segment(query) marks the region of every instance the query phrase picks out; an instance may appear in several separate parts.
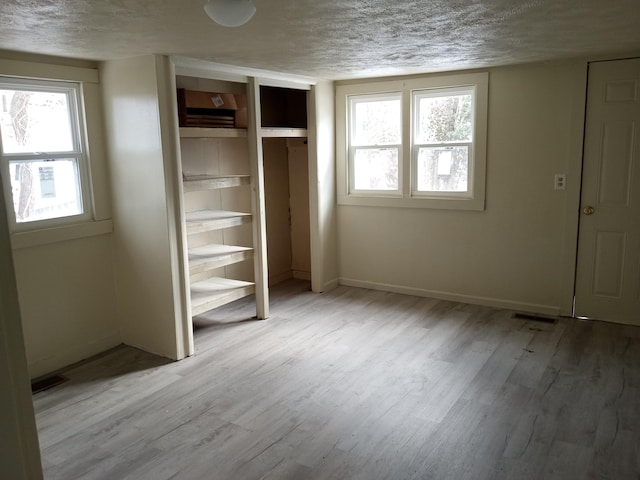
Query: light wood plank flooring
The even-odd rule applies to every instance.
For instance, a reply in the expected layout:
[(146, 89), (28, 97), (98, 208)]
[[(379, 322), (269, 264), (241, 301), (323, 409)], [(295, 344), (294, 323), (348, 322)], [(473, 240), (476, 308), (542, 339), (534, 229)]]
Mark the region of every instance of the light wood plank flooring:
[(321, 295), (309, 293), (307, 283), (289, 282), (272, 290), (272, 317), (266, 321), (245, 321), (253, 312), (250, 302), (242, 300), (199, 318), (196, 330), (197, 355), (176, 364), (126, 346), (65, 372), (71, 381), (34, 396), (45, 474), (47, 479), (211, 479), (215, 480), (274, 479), (636, 479), (640, 478), (640, 328), (560, 318), (555, 325), (513, 318), (509, 311), (346, 287)]

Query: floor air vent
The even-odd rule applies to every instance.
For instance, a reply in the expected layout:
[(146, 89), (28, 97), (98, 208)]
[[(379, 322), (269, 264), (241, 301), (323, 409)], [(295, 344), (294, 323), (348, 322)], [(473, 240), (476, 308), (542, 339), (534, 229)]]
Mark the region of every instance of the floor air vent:
[(49, 389), (59, 385), (67, 381), (68, 379), (61, 375), (52, 375), (42, 378), (38, 379), (32, 382), (31, 385), (32, 394), (38, 393)]
[(515, 313), (512, 316), (512, 318), (534, 321), (551, 324), (558, 323), (556, 318), (547, 317), (533, 314)]

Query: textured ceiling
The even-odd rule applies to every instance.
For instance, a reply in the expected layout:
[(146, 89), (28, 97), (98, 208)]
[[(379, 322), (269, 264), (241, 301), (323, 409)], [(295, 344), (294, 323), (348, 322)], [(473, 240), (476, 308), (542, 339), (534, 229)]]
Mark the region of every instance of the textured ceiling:
[(96, 60), (129, 57), (152, 53), (185, 55), (217, 62), (329, 79), (337, 79), (482, 67), (568, 58), (630, 53), (640, 53), (640, 0), (377, 0), (255, 0), (257, 13), (246, 26), (233, 29), (217, 26), (203, 12), (204, 0), (3, 0), (0, 4), (0, 49)]

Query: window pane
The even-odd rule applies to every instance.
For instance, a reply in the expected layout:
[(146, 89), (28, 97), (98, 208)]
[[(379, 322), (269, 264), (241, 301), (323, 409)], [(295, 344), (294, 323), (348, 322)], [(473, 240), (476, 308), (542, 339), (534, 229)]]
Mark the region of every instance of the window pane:
[(354, 156), (354, 188), (357, 190), (385, 190), (389, 191), (398, 190), (398, 148), (375, 148), (373, 149), (355, 149)]
[(5, 154), (47, 152), (68, 152), (74, 150), (68, 97), (67, 93), (0, 89), (1, 112), (0, 123), (0, 128), (2, 135), (2, 149)]
[(418, 96), (417, 107), (416, 143), (468, 142), (472, 141), (472, 94), (457, 94), (449, 96)]
[(469, 147), (465, 146), (457, 146), (455, 147), (422, 147), (418, 149), (417, 168), (417, 190), (423, 192), (464, 192), (468, 191), (468, 171)]
[(357, 146), (370, 145), (389, 145), (401, 143), (401, 104), (400, 97), (396, 99), (391, 99), (364, 101), (360, 100), (354, 101), (352, 110), (353, 122), (351, 145)]
[(80, 184), (77, 161), (76, 159), (58, 159), (48, 161), (10, 162), (10, 170), (12, 193), (16, 222), (20, 223), (76, 215), (83, 213), (80, 191)]

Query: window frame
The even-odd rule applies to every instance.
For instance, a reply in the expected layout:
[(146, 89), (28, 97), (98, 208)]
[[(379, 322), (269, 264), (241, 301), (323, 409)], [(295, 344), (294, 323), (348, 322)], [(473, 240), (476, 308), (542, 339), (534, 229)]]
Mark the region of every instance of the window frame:
[[(486, 161), (489, 72), (445, 74), (406, 77), (391, 79), (372, 79), (358, 83), (351, 81), (341, 82), (336, 85), (336, 123), (337, 201), (339, 205), (351, 205), (418, 208), (473, 210), (484, 211), (485, 205)], [(472, 146), (469, 155), (468, 178), (468, 192), (442, 192), (432, 191), (426, 192), (417, 190), (417, 157), (419, 144), (414, 145), (416, 116), (414, 94), (423, 92), (434, 89), (454, 91), (473, 89), (474, 95)], [(350, 188), (352, 167), (349, 161), (350, 138), (349, 101), (350, 96), (383, 94), (396, 91), (402, 91), (402, 160), (399, 166), (399, 184), (400, 194), (394, 196), (382, 195), (377, 191), (354, 191)], [(453, 142), (463, 144), (468, 142)]]
[[(61, 80), (38, 79), (0, 75), (0, 90), (17, 90), (39, 92), (49, 92), (65, 94), (67, 98), (72, 145), (72, 150), (65, 151), (3, 153), (2, 140), (0, 136), (0, 167), (2, 174), (2, 179), (10, 231), (17, 233), (40, 230), (76, 224), (93, 220), (92, 196), (91, 190), (86, 130), (84, 116), (84, 111), (82, 83), (73, 81)], [(16, 221), (10, 173), (10, 164), (17, 162), (34, 162), (65, 159), (74, 160), (77, 173), (78, 187), (79, 192), (78, 197), (81, 203), (82, 212), (78, 214), (21, 222)]]
[[(418, 160), (420, 148), (453, 148), (462, 146), (468, 148), (468, 179), (474, 179), (474, 141), (476, 117), (475, 99), (476, 99), (476, 85), (467, 85), (469, 86), (439, 87), (411, 91), (412, 119), (411, 169), (412, 173), (411, 180), (411, 195), (415, 197), (434, 198), (457, 198), (464, 199), (473, 198), (474, 181), (468, 182), (468, 189), (462, 192), (454, 191), (418, 190)], [(471, 140), (467, 141), (425, 142), (418, 143), (417, 139), (420, 113), (419, 103), (422, 98), (431, 98), (453, 96), (471, 94), (474, 101), (474, 107), (472, 111), (472, 125)]]
[(357, 103), (362, 103), (365, 98), (375, 99), (380, 101), (389, 100), (400, 100), (400, 142), (396, 144), (361, 144), (355, 145), (349, 144), (348, 153), (348, 166), (349, 172), (355, 172), (355, 153), (357, 149), (396, 149), (398, 154), (398, 189), (357, 189), (355, 186), (355, 175), (349, 174), (349, 192), (353, 195), (394, 197), (401, 197), (402, 193), (403, 157), (402, 127), (403, 109), (403, 104), (402, 91), (363, 95), (350, 95), (347, 100), (348, 104), (347, 114), (348, 118), (349, 138), (355, 136), (354, 108)]

